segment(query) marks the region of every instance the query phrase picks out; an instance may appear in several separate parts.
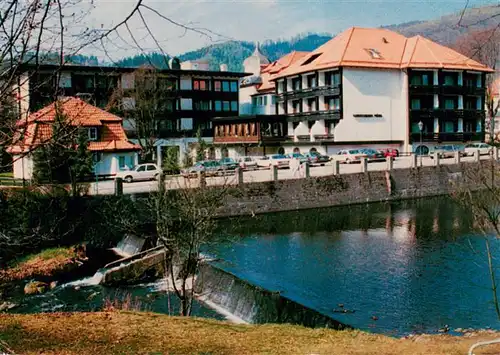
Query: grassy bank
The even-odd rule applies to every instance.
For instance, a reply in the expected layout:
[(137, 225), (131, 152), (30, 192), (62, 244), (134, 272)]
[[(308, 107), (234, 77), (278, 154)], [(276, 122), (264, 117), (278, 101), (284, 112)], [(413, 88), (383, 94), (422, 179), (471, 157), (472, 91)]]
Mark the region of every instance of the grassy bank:
[[(238, 325), (206, 319), (192, 318), (180, 318), (148, 313), (114, 312), (103, 312), (99, 313), (66, 313), (23, 315), (0, 315), (0, 351), (10, 349), (13, 353), (32, 354), (148, 354), (154, 353), (169, 354), (328, 354), (425, 354), (442, 355), (465, 354), (472, 343), (495, 338), (499, 334), (483, 334), (470, 337), (454, 337), (446, 335), (426, 336), (419, 336), (412, 339), (397, 339), (355, 331), (337, 331), (325, 329), (314, 329), (285, 325)], [(485, 348), (475, 354), (500, 354), (500, 346)]]
[(73, 246), (69, 248), (55, 248), (47, 249), (39, 253), (30, 255), (14, 262), (5, 270), (0, 270), (0, 284), (25, 279), (30, 279), (40, 277), (49, 277), (68, 268), (68, 267), (74, 263), (74, 259), (76, 256)]

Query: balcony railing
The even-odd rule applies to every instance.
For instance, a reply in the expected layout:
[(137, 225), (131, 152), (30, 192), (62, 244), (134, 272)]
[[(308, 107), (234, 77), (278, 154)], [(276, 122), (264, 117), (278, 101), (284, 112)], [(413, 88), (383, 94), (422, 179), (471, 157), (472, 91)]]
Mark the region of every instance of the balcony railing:
[(287, 120), (290, 122), (297, 122), (306, 120), (307, 121), (315, 121), (323, 119), (328, 120), (341, 120), (341, 114), (340, 110), (324, 110), (326, 111), (321, 111), (301, 112), (288, 114)]
[(411, 85), (410, 83), (409, 88), (410, 94), (435, 94), (458, 95), (485, 95), (485, 88), (476, 87), (474, 86), (452, 85), (440, 85), (442, 86), (434, 85)]
[(432, 119), (434, 118), (451, 120), (456, 119), (481, 119), (481, 120), (485, 118), (485, 114), (484, 110), (464, 109), (420, 109), (416, 110), (410, 110), (410, 116), (412, 120), (419, 120)]
[(463, 143), (473, 141), (484, 141), (484, 132), (429, 132), (423, 132), (422, 134), (413, 132), (410, 136), (411, 143), (419, 143), (422, 138), (422, 142), (435, 142), (439, 143), (444, 142), (458, 142)]
[(334, 135), (332, 134), (327, 134), (319, 135), (315, 134), (317, 135), (313, 135), (315, 140), (318, 141), (334, 141)]
[(277, 97), (277, 102), (282, 102), (286, 100), (292, 100), (304, 98), (308, 97), (321, 96), (335, 96), (340, 95), (341, 91), (341, 85), (330, 85), (328, 86), (319, 86), (311, 88), (307, 88), (303, 89), (290, 91), (278, 94)]

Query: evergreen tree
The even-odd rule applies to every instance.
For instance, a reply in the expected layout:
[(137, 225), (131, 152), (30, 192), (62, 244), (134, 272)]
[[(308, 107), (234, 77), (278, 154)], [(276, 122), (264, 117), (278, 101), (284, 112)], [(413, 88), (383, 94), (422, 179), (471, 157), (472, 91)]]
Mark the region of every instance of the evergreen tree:
[(91, 153), (87, 149), (88, 144), (86, 131), (70, 123), (60, 109), (58, 103), (55, 103), (56, 112), (54, 121), (51, 126), (52, 133), (51, 138), (47, 141), (42, 143), (40, 147), (36, 148), (33, 154), (34, 169), (33, 174), (35, 182), (40, 183), (71, 183), (73, 193), (76, 193), (77, 182), (81, 180), (92, 173), (93, 162)]

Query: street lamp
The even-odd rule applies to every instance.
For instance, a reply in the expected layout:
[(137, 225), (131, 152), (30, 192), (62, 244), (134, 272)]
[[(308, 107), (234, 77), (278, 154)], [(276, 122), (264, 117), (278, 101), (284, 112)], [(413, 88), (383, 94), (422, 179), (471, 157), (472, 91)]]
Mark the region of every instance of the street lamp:
[(422, 149), (423, 151), (422, 144), (422, 133), (424, 126), (423, 122), (421, 121), (419, 121), (418, 126), (420, 133), (420, 144), (419, 148), (420, 162), (420, 166), (422, 166)]

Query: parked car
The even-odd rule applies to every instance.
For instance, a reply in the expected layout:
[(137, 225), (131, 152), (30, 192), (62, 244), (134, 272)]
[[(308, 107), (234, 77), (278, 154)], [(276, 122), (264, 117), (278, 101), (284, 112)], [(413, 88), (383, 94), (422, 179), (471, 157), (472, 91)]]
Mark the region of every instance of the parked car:
[(239, 165), (233, 158), (225, 157), (227, 158), (222, 158), (219, 162), (222, 167), (226, 170), (233, 170), (240, 166)]
[(441, 146), (437, 146), (431, 151), (430, 156), (433, 160), (435, 154), (437, 153), (440, 158), (452, 158), (455, 156), (456, 152), (460, 152), (462, 156), (465, 152), (463, 147), (458, 145), (443, 145)]
[(269, 170), (272, 166), (277, 166), (278, 170), (280, 168), (288, 168), (290, 163), (290, 158), (284, 155), (276, 154), (277, 155), (273, 155), (269, 156), (268, 165)]
[(118, 172), (115, 176), (115, 178), (122, 178), (124, 182), (131, 183), (134, 181), (155, 180), (162, 172), (162, 170), (158, 168), (155, 164), (151, 164), (140, 164), (135, 166), (131, 169)]
[(181, 173), (185, 178), (196, 177), (200, 171), (201, 172), (205, 173), (205, 176), (213, 176), (218, 175), (224, 173), (225, 168), (221, 165), (219, 161), (213, 160), (206, 160), (197, 162), (191, 167), (181, 170)]
[(256, 158), (257, 166), (260, 168), (269, 168), (270, 160), (269, 156), (261, 156)]
[(383, 152), (386, 158), (388, 157), (392, 157), (394, 158), (399, 157), (399, 151), (397, 149), (391, 148), (384, 148), (379, 151)]
[(480, 155), (490, 155), (492, 152), (493, 147), (485, 143), (472, 143), (466, 145), (464, 151), (464, 156), (474, 156), (477, 152), (479, 149)]
[(310, 152), (305, 155), (307, 158), (311, 166), (318, 165), (323, 166), (331, 160), (330, 156), (324, 155), (319, 154), (321, 153), (315, 152)]
[(237, 162), (238, 162), (240, 168), (246, 170), (255, 170), (259, 168), (256, 157), (246, 156), (238, 158)]
[(361, 151), (363, 150), (357, 149), (345, 149), (347, 150), (342, 150), (337, 153), (337, 154), (332, 156), (332, 160), (336, 160), (346, 164), (355, 163), (360, 163), (362, 158), (366, 157), (366, 154)]
[(286, 155), (286, 157), (289, 159), (297, 159), (302, 163), (307, 162), (309, 161), (308, 157), (300, 153), (291, 153)]
[(367, 158), (368, 162), (377, 162), (386, 161), (386, 159), (385, 155), (382, 151), (378, 151), (374, 149), (373, 149), (368, 148), (360, 150), (366, 155), (366, 160)]

